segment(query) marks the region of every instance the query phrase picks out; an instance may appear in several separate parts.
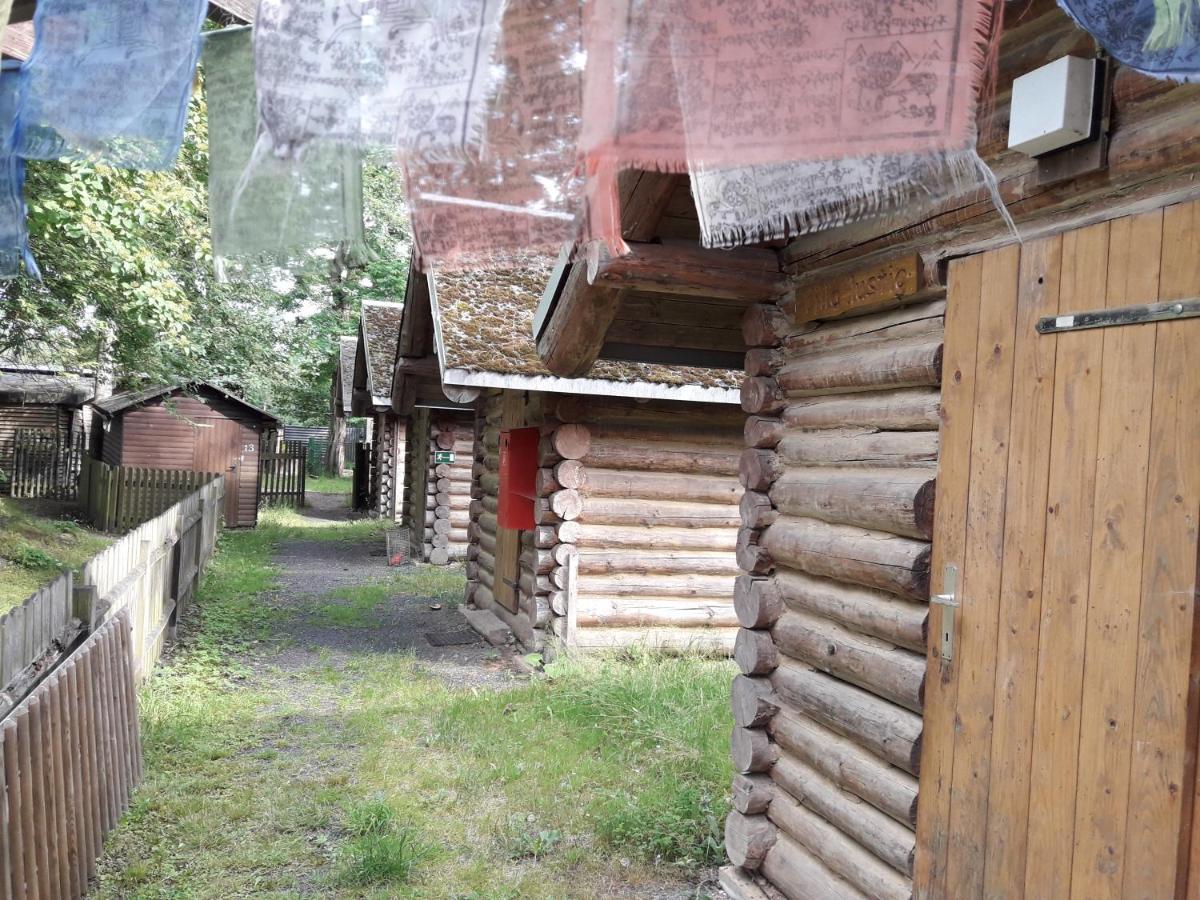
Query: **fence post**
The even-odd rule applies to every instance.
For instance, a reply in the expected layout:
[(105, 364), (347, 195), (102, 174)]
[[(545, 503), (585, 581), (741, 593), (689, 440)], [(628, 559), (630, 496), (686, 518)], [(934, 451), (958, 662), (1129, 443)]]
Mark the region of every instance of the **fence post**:
[(72, 597), (72, 609), (74, 617), (84, 623), (90, 631), (94, 629), (97, 621), (96, 617), (97, 611), (96, 607), (97, 593), (95, 585), (82, 584), (73, 586)]

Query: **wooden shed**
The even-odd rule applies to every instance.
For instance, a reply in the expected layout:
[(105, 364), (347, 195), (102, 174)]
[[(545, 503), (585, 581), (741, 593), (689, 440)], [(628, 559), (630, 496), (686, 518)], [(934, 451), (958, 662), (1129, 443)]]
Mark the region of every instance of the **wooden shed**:
[[(742, 671), (732, 688), (735, 779), (722, 884), (733, 898), (1002, 898), (1194, 897), (1200, 894), (1200, 836), (1196, 770), (1200, 716), (1200, 619), (1196, 614), (1200, 524), (1200, 381), (1194, 372), (1200, 321), (1180, 316), (1200, 294), (1200, 88), (1153, 80), (1112, 62), (1101, 106), (1103, 137), (1038, 160), (1005, 149), (1012, 79), (1066, 54), (1102, 56), (1094, 41), (1049, 1), (1008, 3), (996, 105), (978, 146), (1023, 237), (1019, 244), (983, 194), (914, 204), (881, 219), (800, 236), (775, 249), (790, 288), (778, 300), (751, 306), (746, 315), (745, 449), (736, 659)], [(567, 303), (548, 313), (540, 346), (558, 371), (613, 357), (608, 321), (584, 337), (585, 306)], [(680, 275), (676, 266), (638, 266), (638, 277), (669, 287)]]
[(405, 422), (391, 406), (392, 384), (403, 303), (363, 300), (353, 370), (350, 411), (355, 415), (367, 417), (371, 423), (370, 483), (372, 494), (369, 506), (373, 514), (393, 522), (400, 521), (404, 488)]
[[(555, 274), (555, 260), (529, 255), (489, 267), (412, 277), (428, 283), (416, 294), (425, 298), (444, 395), (457, 402), (473, 402), (473, 441), (469, 445), (473, 465), (447, 472), (447, 476), (471, 474), (469, 499), (454, 482), (448, 512), (452, 535), (464, 519), (458, 505), (466, 499), (468, 600), (500, 617), (525, 646), (610, 647), (643, 644), (659, 647), (731, 650), (736, 622), (732, 608), (740, 487), (737, 481), (742, 415), (737, 408), (736, 377), (719, 370), (626, 363), (603, 364), (587, 378), (553, 377), (537, 358), (531, 329), (535, 310)], [(508, 503), (525, 508), (526, 518), (507, 518)], [(405, 310), (405, 323), (422, 315), (416, 303)], [(404, 364), (415, 372), (419, 359)], [(403, 393), (403, 378), (393, 387)]]
[(31, 430), (53, 434), (60, 442), (83, 441), (86, 428), (85, 405), (94, 397), (94, 381), (89, 374), (68, 372), (49, 366), (0, 362), (0, 477), (0, 493), (8, 493), (11, 482), (7, 474), (11, 472), (14, 456), (14, 443), (18, 431)]
[(92, 455), (110, 465), (219, 473), (226, 477), (225, 524), (234, 527), (253, 527), (257, 522), (259, 494), (259, 455), (263, 434), (280, 426), (274, 416), (211, 384), (200, 383), (183, 386), (162, 386), (116, 394), (94, 404), (104, 424), (93, 437)]

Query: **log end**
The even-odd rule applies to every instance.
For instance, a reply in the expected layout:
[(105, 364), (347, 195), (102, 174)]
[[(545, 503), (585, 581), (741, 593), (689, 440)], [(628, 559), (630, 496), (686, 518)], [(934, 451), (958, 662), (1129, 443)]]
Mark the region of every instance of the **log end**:
[(773, 580), (749, 575), (741, 575), (735, 581), (734, 604), (739, 623), (746, 629), (759, 629), (768, 628), (777, 620), (784, 610), (784, 604), (782, 594)]
[(747, 816), (735, 811), (729, 814), (726, 820), (725, 834), (726, 848), (730, 860), (733, 864), (748, 870), (758, 869), (769, 849), (774, 845), (777, 835), (776, 827), (763, 815)]
[(742, 409), (748, 414), (772, 414), (781, 411), (785, 405), (785, 397), (778, 384), (772, 377), (749, 377), (743, 380), (740, 391)]
[(752, 448), (746, 448), (739, 459), (739, 480), (746, 490), (765, 492), (781, 473), (782, 469), (779, 457), (774, 451)]
[(753, 415), (747, 418), (744, 428), (744, 439), (747, 446), (753, 448), (768, 449), (776, 447), (783, 438), (784, 430), (784, 423), (778, 418)]
[(735, 723), (743, 728), (761, 728), (779, 711), (779, 704), (769, 681), (764, 678), (754, 678), (739, 674), (733, 681), (731, 692), (731, 706)]
[(760, 774), (738, 774), (733, 777), (732, 788), (732, 804), (735, 810), (744, 815), (760, 815), (766, 813), (774, 794), (774, 785), (769, 776)]
[(739, 532), (736, 550), (736, 556), (739, 567), (745, 572), (756, 575), (764, 575), (771, 571), (774, 564), (772, 556), (759, 542), (760, 531), (754, 529), (742, 528)]
[(765, 630), (741, 628), (735, 640), (734, 659), (744, 675), (766, 675), (778, 667), (778, 652), (771, 633)]
[(577, 424), (567, 424), (559, 427), (554, 433), (552, 440), (554, 449), (563, 459), (572, 460), (578, 460), (586, 456), (591, 444), (590, 430), (585, 426)]
[(734, 727), (731, 737), (731, 755), (736, 773), (749, 774), (768, 771), (777, 759), (778, 750), (770, 740), (765, 730)]

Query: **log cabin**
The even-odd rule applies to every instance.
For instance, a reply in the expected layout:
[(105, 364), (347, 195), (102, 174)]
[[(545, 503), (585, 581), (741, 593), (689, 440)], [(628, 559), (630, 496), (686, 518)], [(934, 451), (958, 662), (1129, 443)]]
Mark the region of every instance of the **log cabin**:
[[(394, 391), (402, 410), (422, 388), (406, 380), (426, 377), (432, 361), (448, 401), (471, 404), (472, 416), (466, 442), (455, 428), (454, 463), (446, 471), (448, 508), (436, 507), (434, 520), (455, 535), (466, 522), (467, 601), (496, 614), (527, 649), (640, 646), (731, 652), (736, 623), (732, 602), (741, 488), (737, 480), (741, 435), (736, 378), (722, 370), (624, 362), (600, 364), (587, 378), (554, 377), (537, 358), (531, 320), (555, 272), (554, 259), (529, 254), (484, 267), (411, 276)], [(470, 476), (467, 495), (450, 479)]]
[[(753, 249), (774, 252), (788, 289), (748, 306), (743, 318), (745, 439), (735, 658), (741, 670), (732, 687), (734, 785), (722, 886), (736, 900), (773, 898), (1194, 897), (1200, 889), (1200, 836), (1196, 770), (1200, 713), (1200, 618), (1196, 614), (1200, 486), (1200, 382), (1188, 360), (1200, 345), (1200, 322), (1191, 317), (1200, 287), (1200, 88), (1152, 79), (1114, 62), (1051, 1), (1007, 3), (994, 105), (981, 115), (978, 147), (1022, 236), (1019, 242), (983, 191), (902, 205), (887, 215)], [(1082, 144), (1036, 158), (1006, 149), (1013, 79), (1069, 54), (1106, 61), (1097, 96), (1098, 127)], [(604, 294), (615, 282), (572, 271), (539, 325), (539, 349), (548, 368), (567, 375), (634, 353), (652, 359), (662, 348), (619, 325), (622, 298)], [(622, 195), (626, 240), (638, 227), (662, 246), (614, 263), (626, 284), (655, 284), (676, 302), (699, 289), (678, 258), (697, 253), (695, 216), (676, 196), (687, 184), (676, 176), (674, 187)], [(623, 184), (660, 184), (660, 173), (627, 173)], [(678, 348), (691, 354), (713, 349), (691, 335)], [(748, 299), (762, 287), (755, 278), (739, 293)], [(672, 237), (691, 242), (669, 254)]]
[(372, 451), (369, 457), (371, 469), (369, 480), (371, 491), (368, 507), (375, 516), (397, 523), (402, 518), (406, 430), (403, 418), (395, 413), (391, 404), (392, 383), (397, 347), (396, 337), (404, 308), (402, 303), (363, 300), (354, 359), (350, 414), (367, 418), (371, 425)]

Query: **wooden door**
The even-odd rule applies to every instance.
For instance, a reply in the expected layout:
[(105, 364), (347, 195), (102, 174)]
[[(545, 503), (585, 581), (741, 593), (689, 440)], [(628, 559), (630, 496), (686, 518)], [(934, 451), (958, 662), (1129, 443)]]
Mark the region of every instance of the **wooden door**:
[(254, 430), (235, 421), (221, 418), (207, 418), (199, 420), (194, 448), (193, 469), (225, 475), (225, 522), (229, 527), (252, 526), (256, 523), (257, 505), (257, 470), (258, 436)]
[(941, 659), (941, 606), (931, 611), (915, 884), (917, 898), (1168, 898), (1185, 892), (1194, 782), (1197, 519), (1200, 514), (1200, 320), (1192, 319), (1039, 335), (1034, 326), (1041, 317), (1200, 295), (1200, 206), (1185, 204), (957, 261), (951, 265), (944, 362), (943, 413), (933, 564), (935, 592), (948, 564), (959, 569), (953, 660)]
[[(521, 532), (515, 529), (497, 526), (496, 540), (494, 586), (494, 596), (497, 602), (514, 615), (519, 612), (520, 542)], [(509, 391), (503, 392), (501, 411), (501, 431), (509, 431), (526, 425), (525, 401), (527, 396), (523, 391)]]

